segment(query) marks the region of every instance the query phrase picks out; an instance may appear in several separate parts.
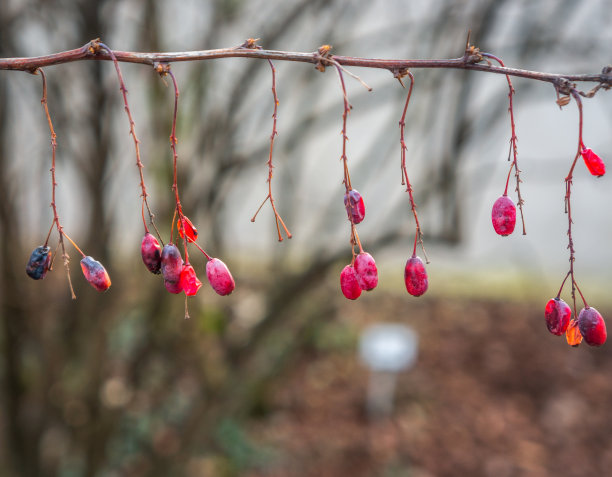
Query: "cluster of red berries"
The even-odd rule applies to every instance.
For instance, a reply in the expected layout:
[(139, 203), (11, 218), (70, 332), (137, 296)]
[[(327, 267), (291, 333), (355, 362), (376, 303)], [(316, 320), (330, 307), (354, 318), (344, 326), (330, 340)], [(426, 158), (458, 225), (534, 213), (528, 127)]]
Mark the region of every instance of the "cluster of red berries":
[(580, 312), (577, 319), (571, 317), (571, 310), (570, 306), (557, 296), (549, 301), (545, 308), (545, 319), (548, 330), (553, 334), (559, 336), (566, 334), (567, 343), (571, 346), (576, 347), (584, 340), (589, 346), (600, 346), (604, 344), (607, 338), (607, 334), (605, 322), (599, 312), (593, 307), (585, 306)]
[[(347, 299), (356, 300), (364, 290), (369, 291), (375, 288), (378, 283), (378, 272), (374, 258), (368, 253), (362, 250), (353, 258), (352, 262), (344, 267), (340, 275), (340, 284), (342, 293)], [(414, 296), (422, 296), (428, 288), (428, 280), (424, 265), (420, 258), (414, 254), (406, 263), (405, 270), (405, 283), (408, 293)], [(353, 226), (362, 222), (365, 217), (365, 207), (363, 198), (357, 190), (351, 189), (344, 197), (344, 203), (349, 220)]]
[[(576, 318), (572, 318), (572, 311), (569, 305), (559, 297), (566, 280), (564, 280), (558, 295), (554, 298), (549, 300), (545, 308), (545, 319), (547, 328), (550, 333), (559, 336), (565, 334), (567, 342), (570, 346), (576, 347), (584, 340), (589, 346), (601, 346), (607, 340), (607, 334), (605, 322), (601, 315), (595, 308), (585, 305)], [(494, 230), (498, 235), (506, 236), (512, 233), (515, 227), (516, 219), (516, 208), (514, 202), (505, 194), (495, 201), (492, 211), (492, 222)], [(580, 153), (588, 170), (593, 176), (600, 177), (605, 174), (605, 164), (599, 156), (581, 142)], [(573, 265), (568, 274), (571, 278), (573, 287), (577, 287), (573, 275)]]
[[(184, 261), (177, 246), (171, 242), (162, 247), (157, 239), (150, 233), (146, 231), (141, 244), (141, 254), (144, 265), (152, 274), (161, 274), (167, 291), (174, 294), (184, 292), (186, 296), (195, 296), (202, 285), (189, 261), (186, 249), (185, 254), (186, 258)], [(227, 266), (220, 259), (211, 257), (198, 246), (207, 259), (206, 270), (207, 279), (216, 293), (223, 296), (231, 294), (235, 287), (235, 282)], [(187, 242), (196, 244), (197, 230), (188, 218), (184, 216), (177, 223), (180, 236)]]

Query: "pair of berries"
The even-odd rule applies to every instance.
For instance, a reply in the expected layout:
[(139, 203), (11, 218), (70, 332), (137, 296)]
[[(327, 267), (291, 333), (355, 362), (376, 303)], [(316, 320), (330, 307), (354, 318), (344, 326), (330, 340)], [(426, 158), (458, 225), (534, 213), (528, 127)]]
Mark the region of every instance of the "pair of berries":
[[(183, 290), (188, 297), (196, 294), (202, 285), (190, 263), (184, 263), (180, 252), (175, 244), (167, 244), (162, 249), (156, 238), (151, 234), (147, 232), (143, 238), (141, 246), (141, 254), (143, 262), (149, 271), (155, 274), (163, 274), (165, 288), (171, 293), (178, 294)], [(206, 265), (206, 273), (209, 282), (216, 293), (223, 296), (232, 293), (235, 287), (235, 282), (227, 266), (217, 258), (210, 258)], [(195, 239), (188, 227), (184, 228), (189, 239)]]
[(375, 288), (378, 283), (378, 273), (375, 261), (369, 253), (361, 252), (355, 259), (353, 264), (345, 266), (340, 275), (340, 281), (342, 293), (347, 299), (354, 300), (360, 296), (363, 290), (369, 291)]
[[(101, 292), (107, 290), (111, 285), (111, 280), (106, 270), (101, 263), (97, 261), (90, 256), (83, 256), (80, 263), (82, 271), (87, 281), (97, 290)], [(32, 252), (31, 256), (26, 265), (26, 271), (27, 275), (36, 280), (45, 278), (46, 274), (51, 268), (51, 259), (52, 255), (48, 246), (39, 246)]]
[(578, 346), (583, 339), (589, 346), (600, 346), (604, 344), (607, 338), (607, 333), (605, 323), (600, 313), (594, 307), (586, 307), (581, 310), (577, 319), (571, 319), (571, 309), (568, 304), (558, 297), (549, 300), (545, 308), (545, 319), (548, 330), (553, 334), (559, 336), (565, 333), (568, 344), (574, 347)]

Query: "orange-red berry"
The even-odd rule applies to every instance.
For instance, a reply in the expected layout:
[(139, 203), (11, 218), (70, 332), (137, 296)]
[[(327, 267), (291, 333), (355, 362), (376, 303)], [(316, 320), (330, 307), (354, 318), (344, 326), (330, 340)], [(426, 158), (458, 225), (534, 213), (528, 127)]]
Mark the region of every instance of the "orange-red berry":
[(195, 242), (198, 236), (198, 232), (196, 228), (192, 223), (189, 218), (183, 215), (182, 218), (177, 219), (177, 225), (180, 236), (182, 239), (186, 235), (188, 242)]
[(581, 154), (588, 169), (591, 174), (595, 176), (600, 177), (605, 174), (606, 170), (605, 164), (601, 158), (589, 148), (582, 148)]
[(182, 270), (180, 275), (179, 284), (181, 288), (187, 296), (194, 296), (198, 291), (202, 285), (201, 281), (197, 278), (194, 268), (189, 264), (185, 264)]

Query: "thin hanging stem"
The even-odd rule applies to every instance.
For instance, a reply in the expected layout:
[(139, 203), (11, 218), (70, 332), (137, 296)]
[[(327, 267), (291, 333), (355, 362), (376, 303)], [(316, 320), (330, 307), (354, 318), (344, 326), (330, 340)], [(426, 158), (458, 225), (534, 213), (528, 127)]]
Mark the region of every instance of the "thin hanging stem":
[[(407, 147), (405, 141), (405, 120), (414, 84), (414, 77), (412, 73), (406, 70), (405, 74), (409, 77), (410, 83), (407, 96), (402, 115), (399, 122), (400, 132), (401, 160), (401, 173), (402, 185), (406, 185), (406, 193), (408, 191), (411, 208), (415, 221), (416, 230), (415, 233), (415, 242), (413, 250), (413, 257), (416, 257), (416, 248), (417, 240), (420, 245), (427, 264), (429, 261), (423, 242), (423, 236), (418, 217), (416, 204), (413, 195), (413, 190), (407, 173), (406, 162), (406, 155)], [(401, 79), (398, 77), (402, 85)]]
[(48, 107), (47, 96), (47, 83), (46, 76), (43, 70), (39, 68), (37, 71), (40, 72), (42, 80), (42, 96), (41, 103), (43, 107), (48, 124), (50, 132), (52, 152), (51, 176), (52, 194), (51, 206), (53, 213), (53, 220), (45, 241), (44, 246), (47, 246), (54, 225), (58, 232), (59, 238), (58, 242), (62, 249), (62, 253), (63, 263), (66, 270), (69, 288), (71, 293), (71, 298), (76, 300), (76, 295), (71, 280), (69, 265), (69, 256), (66, 252), (63, 238), (65, 234), (61, 225), (56, 203), (56, 189), (57, 185), (56, 176), (56, 160), (57, 138), (52, 122)]
[(251, 219), (251, 222), (255, 222), (257, 215), (265, 203), (269, 200), (274, 213), (279, 242), (283, 241), (281, 230), (282, 227), (288, 239), (292, 239), (292, 235), (286, 226), (282, 218), (276, 208), (272, 192), (273, 164), (273, 154), (275, 137), (278, 133), (276, 125), (277, 125), (278, 99), (276, 87), (276, 70), (271, 60), (268, 60), (271, 69), (272, 77), (272, 91), (274, 103), (273, 122), (272, 132), (270, 138), (269, 158), (267, 163), (268, 167), (268, 177), (267, 181), (268, 185), (268, 194), (259, 207)]
[[(148, 194), (146, 188), (143, 171), (144, 166), (141, 160), (140, 150), (139, 146), (140, 142), (136, 135), (135, 124), (128, 104), (127, 91), (117, 57), (113, 51), (108, 46), (101, 42), (92, 42), (97, 52), (101, 48), (107, 53), (114, 64), (118, 79), (124, 103), (124, 107), (129, 121), (131, 135), (134, 143), (136, 156), (136, 164), (139, 171), (141, 192), (141, 196), (148, 213), (150, 223), (155, 230), (161, 242), (161, 235), (155, 223), (153, 214), (148, 202)], [(143, 223), (146, 233), (148, 230), (146, 222), (143, 219)]]

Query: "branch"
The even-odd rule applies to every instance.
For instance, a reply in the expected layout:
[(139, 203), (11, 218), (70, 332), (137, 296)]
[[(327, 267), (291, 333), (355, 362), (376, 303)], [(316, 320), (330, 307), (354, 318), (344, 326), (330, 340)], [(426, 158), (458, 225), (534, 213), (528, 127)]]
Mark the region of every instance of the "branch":
[(118, 62), (144, 64), (153, 66), (157, 63), (192, 61), (237, 57), (310, 63), (316, 66), (322, 71), (328, 66), (338, 65), (371, 68), (386, 69), (392, 72), (410, 69), (425, 68), (464, 69), (520, 77), (551, 83), (555, 85), (565, 82), (597, 82), (605, 89), (612, 88), (612, 68), (605, 66), (600, 74), (561, 74), (549, 73), (497, 66), (481, 63), (483, 57), (475, 47), (468, 47), (462, 57), (451, 59), (376, 59), (334, 55), (322, 56), (318, 50), (310, 53), (269, 50), (254, 48), (254, 40), (249, 40), (237, 47), (208, 50), (158, 53), (128, 52), (112, 50), (112, 53), (99, 48), (100, 39), (94, 39), (80, 48), (37, 57), (9, 58), (0, 58), (0, 70), (9, 70), (32, 71), (42, 67), (84, 60), (112, 60), (113, 54)]

